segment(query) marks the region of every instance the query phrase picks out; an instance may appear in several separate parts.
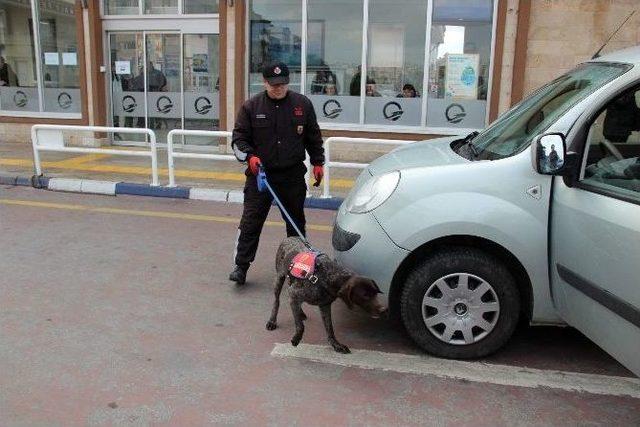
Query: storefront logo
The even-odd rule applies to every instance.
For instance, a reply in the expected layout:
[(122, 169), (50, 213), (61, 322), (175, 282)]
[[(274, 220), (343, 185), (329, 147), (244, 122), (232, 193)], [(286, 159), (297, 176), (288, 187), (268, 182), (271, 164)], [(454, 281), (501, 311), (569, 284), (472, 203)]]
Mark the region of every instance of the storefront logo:
[(461, 104), (453, 103), (446, 108), (445, 112), (445, 116), (448, 122), (455, 124), (460, 123), (466, 116), (465, 110)]
[(170, 112), (174, 106), (170, 98), (166, 96), (160, 96), (156, 102), (157, 111), (161, 113), (166, 114)]
[(17, 107), (22, 108), (26, 106), (28, 102), (28, 98), (25, 92), (19, 90), (17, 91), (16, 91), (13, 97), (13, 99), (14, 103)]
[(391, 101), (384, 106), (383, 110), (383, 114), (386, 119), (391, 121), (395, 121), (399, 120), (404, 113), (400, 104), (394, 101)]
[(323, 112), (325, 118), (334, 119), (338, 117), (342, 111), (341, 104), (337, 100), (331, 99), (326, 101), (323, 105)]
[(70, 95), (66, 92), (63, 92), (58, 95), (57, 101), (60, 108), (64, 109), (68, 109), (72, 104), (72, 99)]
[(194, 108), (196, 113), (201, 115), (205, 115), (210, 112), (211, 108), (212, 110), (212, 105), (210, 100), (206, 97), (205, 96), (201, 96), (196, 99), (194, 103)]
[(137, 105), (136, 101), (134, 97), (130, 95), (127, 95), (123, 97), (122, 102), (122, 107), (124, 111), (124, 112), (129, 113), (133, 112), (136, 109)]

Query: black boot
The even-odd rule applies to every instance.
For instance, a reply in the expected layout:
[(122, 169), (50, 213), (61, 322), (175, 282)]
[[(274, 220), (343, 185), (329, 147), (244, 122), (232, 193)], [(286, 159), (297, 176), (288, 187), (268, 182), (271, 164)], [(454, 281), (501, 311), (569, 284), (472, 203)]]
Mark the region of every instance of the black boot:
[(236, 266), (234, 270), (229, 276), (229, 280), (236, 282), (238, 285), (242, 285), (246, 282), (246, 277), (247, 269), (239, 266)]

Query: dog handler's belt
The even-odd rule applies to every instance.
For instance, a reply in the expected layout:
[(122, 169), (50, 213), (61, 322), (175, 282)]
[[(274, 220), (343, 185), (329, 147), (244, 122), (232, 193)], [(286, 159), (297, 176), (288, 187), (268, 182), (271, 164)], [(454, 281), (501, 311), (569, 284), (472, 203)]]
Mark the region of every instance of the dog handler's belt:
[(317, 253), (313, 252), (302, 252), (295, 255), (289, 267), (289, 273), (292, 277), (304, 280), (306, 279), (315, 284), (318, 280), (314, 274)]

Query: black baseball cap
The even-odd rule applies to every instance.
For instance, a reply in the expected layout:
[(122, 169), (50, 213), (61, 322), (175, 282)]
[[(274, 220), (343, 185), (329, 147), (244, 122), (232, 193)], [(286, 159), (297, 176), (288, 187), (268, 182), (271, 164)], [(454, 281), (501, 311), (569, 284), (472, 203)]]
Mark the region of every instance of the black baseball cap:
[(264, 78), (268, 83), (272, 85), (283, 84), (289, 84), (289, 69), (287, 65), (283, 62), (273, 61), (265, 64), (262, 70), (262, 74)]

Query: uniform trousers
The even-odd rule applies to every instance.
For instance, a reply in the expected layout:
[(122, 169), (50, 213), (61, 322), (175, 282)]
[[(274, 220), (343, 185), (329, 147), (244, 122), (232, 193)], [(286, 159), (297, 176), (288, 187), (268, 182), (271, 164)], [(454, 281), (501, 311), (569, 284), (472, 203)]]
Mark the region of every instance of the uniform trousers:
[[(244, 203), (243, 212), (239, 227), (239, 232), (234, 255), (236, 265), (246, 270), (255, 258), (262, 229), (271, 207), (273, 200), (271, 193), (266, 188), (263, 193), (258, 190), (256, 177), (250, 174), (246, 178), (244, 190)], [(304, 179), (304, 175), (288, 177), (284, 179), (270, 179), (268, 174), (268, 182), (276, 194), (302, 234), (306, 236), (305, 227), (306, 223), (304, 209), (307, 187)], [(298, 236), (295, 230), (281, 211), (281, 213), (286, 225), (287, 236)]]

